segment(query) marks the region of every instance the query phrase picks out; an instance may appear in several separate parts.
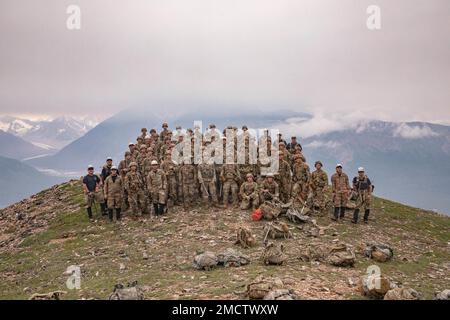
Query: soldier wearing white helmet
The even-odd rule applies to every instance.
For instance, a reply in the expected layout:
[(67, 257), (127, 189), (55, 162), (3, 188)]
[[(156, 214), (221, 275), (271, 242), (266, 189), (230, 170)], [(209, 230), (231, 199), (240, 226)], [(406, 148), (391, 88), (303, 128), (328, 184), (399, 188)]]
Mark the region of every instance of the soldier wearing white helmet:
[(358, 221), (359, 213), (361, 208), (364, 208), (365, 212), (364, 213), (364, 223), (368, 223), (369, 215), (370, 213), (371, 197), (373, 189), (373, 185), (368, 177), (365, 173), (365, 169), (362, 167), (358, 167), (358, 175), (354, 177), (353, 182), (353, 189), (357, 194), (356, 206), (354, 212), (352, 222), (356, 224)]
[(123, 202), (123, 181), (120, 175), (118, 175), (118, 168), (115, 166), (111, 166), (111, 173), (106, 179), (104, 185), (104, 192), (108, 210), (109, 219), (112, 223), (113, 219), (113, 214), (115, 209), (116, 215), (116, 220), (121, 220), (121, 209)]

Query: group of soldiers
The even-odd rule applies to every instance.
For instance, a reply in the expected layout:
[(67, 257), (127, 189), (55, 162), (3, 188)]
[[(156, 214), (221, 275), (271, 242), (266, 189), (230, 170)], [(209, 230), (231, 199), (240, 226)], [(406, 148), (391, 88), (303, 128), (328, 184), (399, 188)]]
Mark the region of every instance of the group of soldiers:
[[(258, 142), (245, 125), (240, 133), (236, 127), (228, 126), (221, 135), (213, 123), (203, 135), (197, 126), (183, 132), (181, 126), (176, 127), (174, 134), (168, 127), (168, 123), (163, 123), (161, 131), (142, 129), (135, 142), (130, 142), (128, 148), (118, 166), (114, 166), (112, 158), (108, 157), (100, 175), (95, 175), (93, 165), (88, 165), (88, 173), (83, 179), (83, 187), (86, 198), (86, 205), (89, 218), (93, 220), (92, 207), (95, 202), (99, 203), (103, 215), (108, 215), (112, 222), (115, 210), (117, 220), (121, 219), (121, 212), (128, 209), (136, 215), (151, 213), (158, 216), (164, 214), (170, 207), (182, 205), (186, 209), (199, 204), (199, 200), (209, 207), (239, 207), (243, 210), (257, 208), (264, 202), (288, 204), (301, 209), (307, 206), (316, 210), (324, 210), (327, 205), (326, 191), (329, 186), (328, 176), (319, 160), (314, 163), (315, 170), (311, 173), (300, 144), (294, 136), (288, 144), (279, 132), (274, 140), (266, 129)], [(353, 197), (356, 202), (352, 222), (357, 224), (360, 209), (364, 208), (364, 222), (368, 223), (371, 195), (373, 187), (365, 172), (364, 168), (360, 167), (350, 186), (349, 177), (343, 172), (341, 164), (336, 164), (336, 171), (331, 178), (331, 186), (334, 209), (333, 220), (343, 219), (349, 199)], [(220, 157), (224, 161), (216, 161), (214, 157), (203, 157), (204, 151), (214, 144), (220, 146)], [(277, 171), (271, 171), (264, 158), (278, 156)], [(244, 161), (236, 161), (241, 150)], [(173, 156), (181, 153), (182, 161)], [(187, 144), (191, 151), (183, 153)]]

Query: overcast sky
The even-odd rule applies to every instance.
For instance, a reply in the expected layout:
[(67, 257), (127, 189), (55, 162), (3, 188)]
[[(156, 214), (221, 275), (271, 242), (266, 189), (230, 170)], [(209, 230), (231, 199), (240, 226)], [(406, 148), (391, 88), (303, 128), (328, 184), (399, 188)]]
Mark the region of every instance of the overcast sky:
[[(75, 115), (98, 114), (111, 114), (136, 104), (158, 105), (157, 101), (181, 101), (188, 109), (199, 103), (212, 105), (219, 103), (258, 108), (279, 107), (325, 115), (347, 114), (396, 121), (415, 120), (450, 122), (450, 0), (444, 0), (270, 0), (177, 0), (134, 0), (130, 1), (96, 0), (44, 0), (38, 1), (0, 0), (0, 114), (71, 114)], [(81, 6), (81, 30), (69, 31), (66, 27), (66, 9), (71, 3)], [(366, 28), (367, 7), (374, 3), (381, 7), (381, 31), (371, 31)]]

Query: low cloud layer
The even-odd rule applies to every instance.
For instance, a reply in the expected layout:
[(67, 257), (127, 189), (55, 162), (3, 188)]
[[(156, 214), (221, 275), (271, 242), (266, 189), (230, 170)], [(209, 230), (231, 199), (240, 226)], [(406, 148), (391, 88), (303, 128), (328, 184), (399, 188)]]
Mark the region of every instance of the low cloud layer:
[[(47, 0), (44, 5), (40, 1), (2, 0), (0, 6), (0, 95), (1, 113), (48, 114), (110, 115), (138, 103), (153, 110), (162, 108), (160, 101), (181, 101), (185, 109), (193, 109), (201, 102), (209, 108), (225, 103), (238, 106), (245, 105), (256, 110), (281, 108), (309, 112), (315, 115), (314, 123), (309, 124), (311, 131), (335, 124), (328, 121), (329, 115), (351, 115), (356, 110), (373, 118), (399, 121), (420, 120), (450, 122), (450, 92), (448, 88), (450, 81), (450, 2), (446, 0), (378, 0), (382, 15), (382, 29), (370, 32), (366, 27), (366, 8), (374, 2), (367, 0), (250, 0), (246, 1), (198, 0), (134, 0), (126, 3), (116, 0)], [(79, 4), (82, 14), (81, 31), (66, 30), (66, 9), (69, 4)]]
[(430, 127), (426, 126), (413, 126), (406, 124), (402, 123), (404, 124), (401, 124), (394, 130), (393, 135), (395, 137), (400, 137), (408, 139), (417, 139), (438, 136), (438, 133), (434, 132)]

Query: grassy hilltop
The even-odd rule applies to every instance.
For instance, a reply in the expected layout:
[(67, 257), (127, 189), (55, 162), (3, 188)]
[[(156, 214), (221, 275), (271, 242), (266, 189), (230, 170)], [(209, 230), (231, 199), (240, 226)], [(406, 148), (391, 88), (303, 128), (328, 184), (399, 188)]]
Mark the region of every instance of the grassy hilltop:
[[(397, 283), (415, 289), (427, 299), (433, 298), (435, 292), (450, 288), (450, 218), (375, 197), (370, 225), (350, 224), (350, 210), (344, 222), (334, 223), (327, 216), (315, 217), (324, 232), (317, 237), (310, 237), (296, 224), (288, 223), (294, 238), (283, 240), (289, 257), (285, 266), (265, 266), (258, 260), (262, 251), (264, 221), (251, 222), (250, 211), (197, 208), (187, 212), (178, 207), (160, 219), (143, 218), (135, 219), (126, 214), (122, 222), (112, 224), (101, 218), (95, 223), (89, 223), (84, 207), (80, 181), (75, 180), (54, 187), (0, 211), (0, 299), (27, 299), (34, 293), (45, 293), (57, 290), (68, 291), (62, 299), (107, 299), (116, 284), (138, 281), (148, 299), (232, 299), (245, 298), (245, 285), (261, 274), (277, 276), (282, 279), (303, 299), (362, 299), (354, 284), (365, 273), (367, 267), (376, 263), (358, 254), (355, 268), (340, 268), (321, 263), (304, 262), (298, 258), (301, 250), (308, 243), (331, 244), (341, 241), (356, 247), (363, 241), (382, 241), (394, 247), (394, 259), (386, 263), (378, 263), (383, 274)], [(197, 251), (209, 250), (214, 252), (233, 247), (252, 258), (249, 265), (237, 268), (217, 268), (211, 271), (197, 271), (192, 266), (192, 260)], [(258, 245), (248, 250), (233, 245), (237, 228), (243, 225), (249, 227), (258, 240)], [(71, 264), (81, 266), (81, 290), (67, 290), (66, 285), (67, 277), (64, 273)]]

